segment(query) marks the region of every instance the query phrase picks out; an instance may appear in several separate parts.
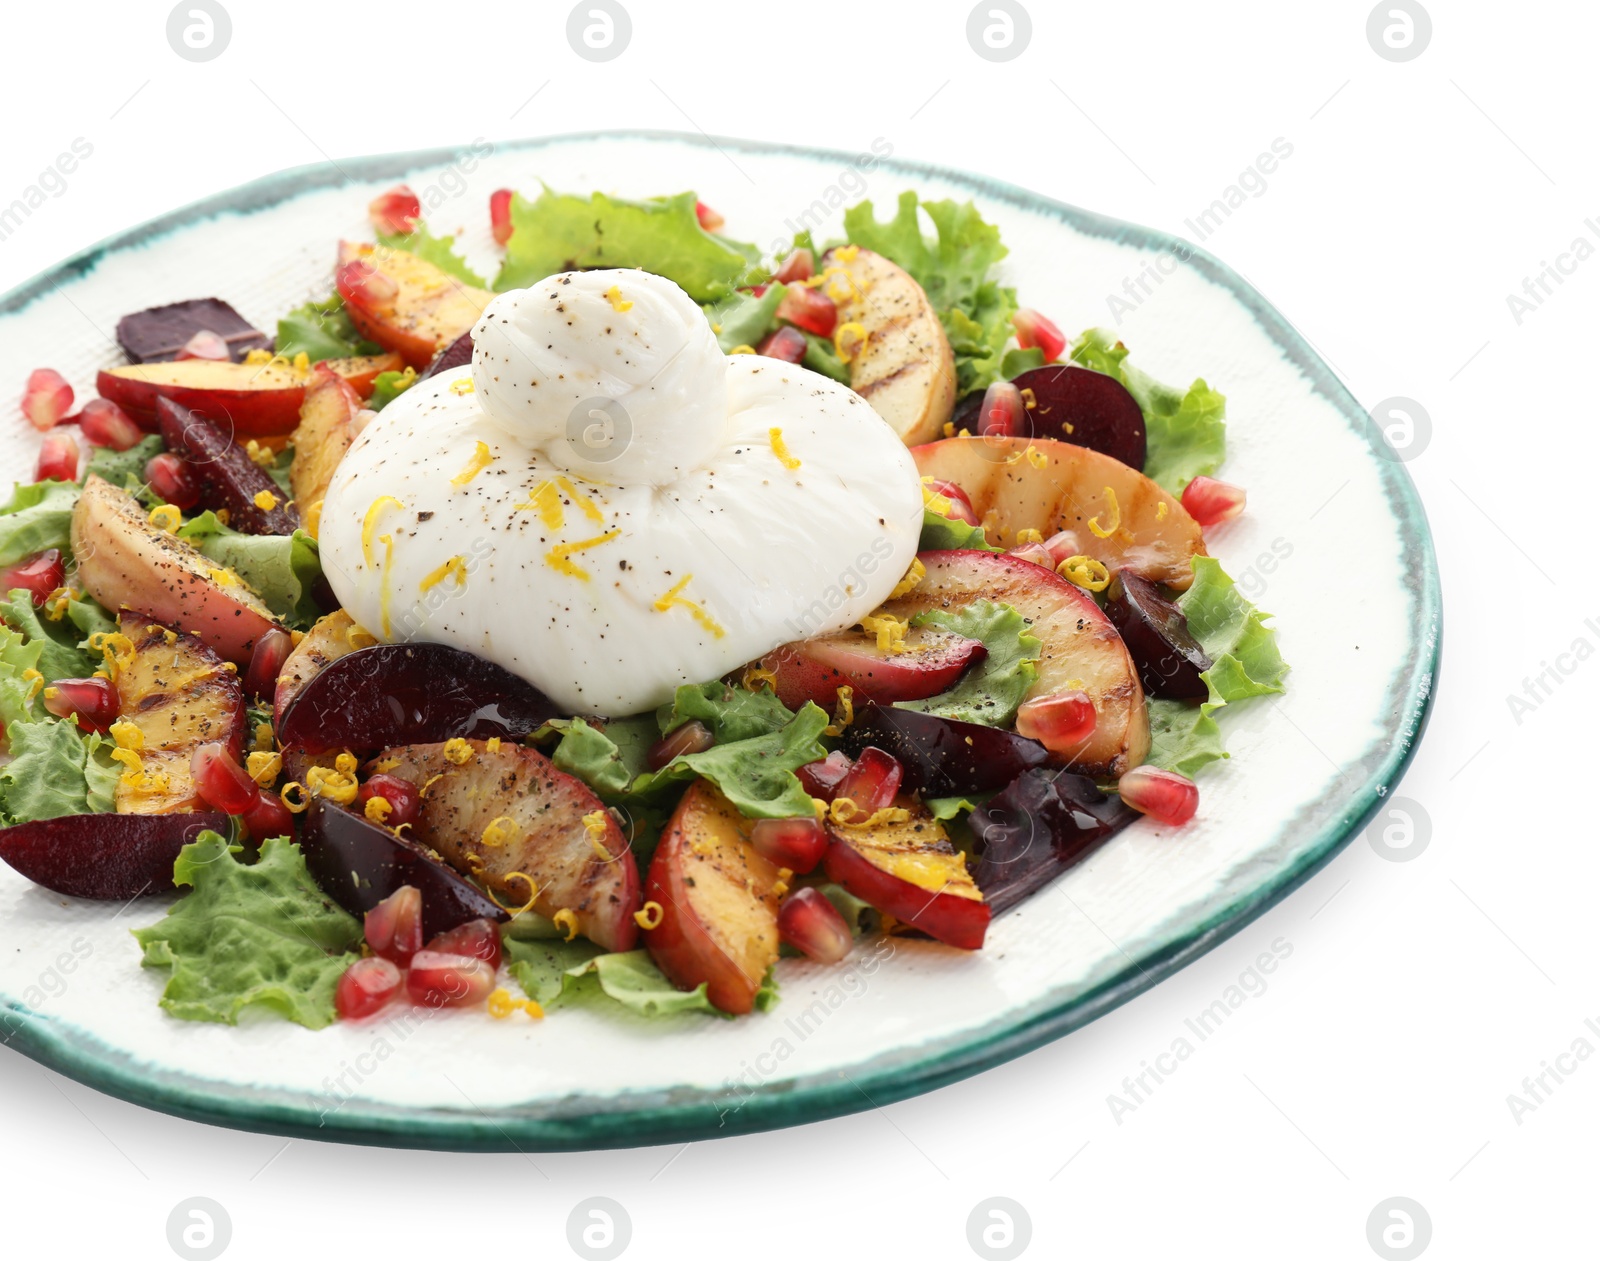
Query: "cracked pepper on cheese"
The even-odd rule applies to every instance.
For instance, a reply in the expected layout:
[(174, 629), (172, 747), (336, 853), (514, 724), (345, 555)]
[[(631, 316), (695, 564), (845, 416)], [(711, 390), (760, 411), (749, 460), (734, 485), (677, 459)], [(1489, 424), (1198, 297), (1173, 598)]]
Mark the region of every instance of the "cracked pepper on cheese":
[(384, 409), (354, 442), (328, 489), (320, 525), (322, 563), (338, 598), (358, 622), (386, 639), (439, 641), (479, 654), (521, 675), (571, 712), (621, 716), (666, 703), (677, 686), (719, 676), (786, 642), (855, 625), (887, 597), (915, 557), (922, 516), (922, 491), (912, 456), (887, 424), (851, 389), (794, 365), (753, 355), (724, 356), (700, 308), (673, 282), (638, 270), (565, 273), (495, 298), (475, 327), (472, 367), (417, 384)]

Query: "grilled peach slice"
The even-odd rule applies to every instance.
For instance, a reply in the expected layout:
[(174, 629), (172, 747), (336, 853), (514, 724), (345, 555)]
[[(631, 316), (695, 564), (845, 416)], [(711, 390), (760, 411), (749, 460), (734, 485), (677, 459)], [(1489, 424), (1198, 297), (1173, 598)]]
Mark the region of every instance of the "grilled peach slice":
[(932, 697), (952, 687), (966, 669), (986, 656), (983, 642), (930, 627), (912, 629), (905, 636), (901, 653), (879, 649), (875, 636), (859, 628), (782, 645), (761, 660), (762, 668), (775, 673), (774, 691), (783, 704), (796, 711), (809, 700), (830, 711), (835, 707), (838, 687), (850, 686), (857, 706), (872, 700), (883, 704)]
[(692, 989), (705, 982), (709, 999), (718, 1009), (736, 1015), (750, 1012), (763, 978), (778, 956), (779, 870), (754, 850), (748, 839), (753, 822), (742, 817), (713, 784), (700, 779), (684, 795), (658, 845), (646, 881), (646, 900), (662, 908), (659, 923), (644, 933), (645, 945), (662, 971), (680, 988)]
[(357, 391), (323, 363), (314, 367), (300, 411), (300, 421), (292, 436), (294, 455), (289, 474), (293, 498), (308, 532), (315, 536), (321, 505), (336, 468), (357, 435), (355, 417), (364, 405)]
[(122, 720), (139, 729), (136, 752), (142, 765), (125, 769), (116, 789), (116, 810), (123, 814), (168, 814), (208, 810), (197, 794), (189, 763), (196, 747), (219, 741), (234, 760), (241, 758), (247, 723), (245, 700), (239, 678), (215, 651), (193, 635), (175, 631), (136, 613), (124, 611), (119, 619), (120, 631), (132, 644), (116, 654), (116, 683)]
[(827, 876), (883, 913), (912, 926), (945, 943), (967, 950), (980, 950), (992, 915), (965, 863), (965, 855), (955, 849), (943, 827), (924, 806), (908, 797), (897, 800), (895, 810), (907, 813), (905, 820), (871, 822), (854, 827), (827, 820), (830, 843), (823, 862)]
[(1144, 694), (1135, 665), (1114, 626), (1088, 593), (1043, 567), (1013, 557), (977, 551), (958, 550), (920, 553), (926, 576), (910, 593), (885, 605), (885, 611), (905, 620), (931, 609), (956, 610), (979, 598), (1013, 606), (1030, 624), (1028, 632), (1042, 641), (1037, 678), (1025, 699), (1029, 700), (1081, 688), (1095, 704), (1097, 726), (1089, 740), (1066, 760), (1085, 773), (1116, 775), (1144, 761), (1149, 749), (1149, 726)]
[(269, 609), (233, 574), (217, 566), (192, 546), (155, 526), (130, 494), (91, 474), (73, 512), (71, 535), (79, 582), (98, 602), (110, 610), (133, 610), (165, 625), (192, 633), (227, 660), (242, 667), (248, 665), (256, 639), (278, 624)]
[(419, 786), (422, 804), (411, 834), (464, 874), (474, 875), (505, 904), (518, 907), (529, 901), (530, 881), (537, 890), (531, 909), (548, 918), (570, 911), (578, 932), (610, 951), (632, 950), (639, 930), (633, 915), (640, 907), (640, 884), (635, 860), (613, 816), (581, 781), (558, 770), (538, 751), (513, 744), (474, 740), (393, 747), (379, 757), (376, 767)]
[(952, 351), (941, 323), (921, 286), (899, 266), (873, 251), (858, 248), (853, 252), (830, 251), (823, 259), (824, 269), (837, 268), (844, 274), (829, 276), (823, 290), (838, 303), (838, 328), (854, 322), (864, 330), (867, 339), (850, 363), (851, 385), (896, 432), (907, 445), (925, 443), (938, 435), (953, 412), (956, 376)]
[(319, 619), (289, 654), (278, 677), (273, 698), (273, 722), (278, 725), (290, 704), (310, 681), (327, 666), (367, 642), (376, 642), (352, 636), (358, 629), (348, 613), (340, 609)]
[(1150, 581), (1185, 591), (1192, 583), (1191, 559), (1206, 554), (1199, 526), (1177, 500), (1150, 479), (1109, 456), (1067, 443), (1043, 438), (954, 437), (915, 447), (912, 453), (921, 475), (955, 483), (969, 496), (991, 545), (1014, 547), (1019, 530), (1037, 529), (1048, 539), (1059, 531), (1069, 534), (1062, 542), (1068, 553), (1093, 557), (1112, 571), (1126, 566)]
[(445, 271), (408, 252), (379, 245), (340, 242), (335, 283), (356, 328), (369, 339), (401, 355), (407, 364), (420, 372), (434, 359), (435, 355), (471, 329), (495, 294), (468, 285)]

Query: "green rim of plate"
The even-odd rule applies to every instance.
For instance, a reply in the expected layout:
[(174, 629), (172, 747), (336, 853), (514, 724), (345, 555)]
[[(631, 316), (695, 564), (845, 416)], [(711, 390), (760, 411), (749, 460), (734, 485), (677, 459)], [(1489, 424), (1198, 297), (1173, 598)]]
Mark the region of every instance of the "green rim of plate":
[[(692, 1089), (621, 1093), (601, 1101), (584, 1095), (536, 1106), (478, 1110), (404, 1107), (353, 1100), (329, 1114), (325, 1096), (216, 1082), (141, 1064), (83, 1031), (10, 1002), (0, 1007), (7, 1043), (57, 1071), (109, 1094), (177, 1116), (264, 1133), (399, 1147), (482, 1151), (575, 1150), (648, 1145), (727, 1136), (813, 1122), (901, 1100), (963, 1079), (1055, 1040), (1136, 996), (1239, 931), (1315, 874), (1361, 830), (1408, 767), (1428, 721), (1440, 663), (1442, 616), (1440, 579), (1428, 521), (1416, 489), (1359, 404), (1294, 327), (1240, 276), (1209, 254), (1173, 236), (1070, 206), (1006, 183), (939, 166), (889, 158), (877, 165), (912, 179), (936, 179), (965, 188), (974, 196), (1049, 216), (1079, 232), (1148, 250), (1186, 250), (1186, 264), (1234, 295), (1287, 358), (1369, 443), (1410, 564), (1404, 581), (1413, 605), (1412, 636), (1386, 697), (1385, 732), (1350, 769), (1363, 779), (1351, 790), (1352, 773), (1285, 823), (1282, 834), (1315, 833), (1295, 862), (1175, 940), (1076, 998), (1043, 1002), (991, 1028), (881, 1055), (846, 1074), (825, 1073), (761, 1087), (731, 1110), (729, 1093)], [(457, 159), (457, 149), (435, 149), (374, 156), (289, 169), (192, 204), (92, 246), (0, 297), (0, 315), (19, 312), (40, 297), (94, 270), (103, 259), (208, 218), (257, 211), (310, 191), (390, 178)], [(532, 150), (623, 139), (849, 164), (856, 156), (841, 151), (666, 132), (625, 130), (587, 132), (498, 144), (496, 150)]]

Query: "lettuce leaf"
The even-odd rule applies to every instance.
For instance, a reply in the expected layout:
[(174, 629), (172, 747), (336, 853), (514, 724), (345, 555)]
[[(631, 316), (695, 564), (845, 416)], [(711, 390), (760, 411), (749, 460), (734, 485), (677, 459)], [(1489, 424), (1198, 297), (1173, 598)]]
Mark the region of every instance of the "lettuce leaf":
[(27, 591), (19, 589), (11, 592), (0, 606), (0, 615), (9, 626), (21, 633), (29, 647), (37, 650), (33, 666), (39, 670), (48, 685), (62, 678), (86, 678), (103, 663), (100, 655), (91, 653), (79, 647), (86, 637), (74, 620), (53, 621), (40, 615)]
[(705, 310), (722, 351), (727, 355), (742, 346), (756, 347), (776, 326), (776, 311), (785, 294), (785, 286), (770, 284), (759, 298), (745, 291), (736, 291), (718, 302), (704, 305)]
[(0, 769), (0, 820), (10, 825), (74, 814), (108, 812), (114, 808), (114, 791), (121, 768), (108, 757), (114, 745), (97, 734), (82, 735), (75, 725), (54, 717), (40, 720), (8, 723), (6, 737), (12, 760)]
[(416, 383), (418, 377), (414, 368), (408, 366), (404, 371), (388, 371), (380, 373), (375, 377), (372, 392), (366, 404), (372, 411), (380, 411), (402, 393)]
[(240, 533), (221, 523), (213, 512), (207, 511), (185, 523), (176, 533), (199, 549), (205, 555), (234, 571), (277, 614), (298, 629), (309, 628), (322, 614), (311, 593), (322, 573), (317, 541), (300, 529), (289, 535), (257, 535)]
[(343, 299), (336, 294), (320, 302), (312, 301), (292, 310), (277, 322), (275, 352), (291, 359), (304, 352), (312, 363), (327, 359), (379, 353), (382, 348), (362, 338), (345, 310)]
[(514, 231), (493, 287), (498, 291), (526, 287), (550, 275), (575, 268), (638, 267), (675, 281), (698, 303), (716, 302), (741, 287), (764, 279), (759, 249), (703, 231), (695, 214), (696, 195), (692, 192), (643, 200), (627, 200), (596, 192), (588, 197), (558, 194), (546, 186), (534, 201), (514, 193), (509, 212)]
[(1149, 763), (1190, 776), (1211, 762), (1228, 757), (1215, 714), (1225, 706), (1258, 696), (1284, 692), (1282, 682), (1288, 670), (1277, 645), (1276, 632), (1264, 623), (1269, 614), (1262, 613), (1239, 593), (1235, 584), (1214, 558), (1196, 556), (1191, 563), (1196, 581), (1176, 602), (1187, 618), (1189, 628), (1213, 662), (1212, 668), (1202, 675), (1208, 686), (1208, 700), (1197, 705), (1179, 701), (1155, 700), (1148, 702), (1153, 736)]
[(699, 685), (682, 685), (675, 691), (674, 701), (657, 709), (656, 718), (660, 735), (666, 735), (688, 721), (699, 721), (709, 728), (718, 744), (731, 743), (777, 732), (794, 719), (794, 713), (782, 704), (770, 690), (749, 691), (717, 680)]
[(363, 934), (360, 922), (332, 903), (310, 877), (298, 846), (282, 837), (265, 840), (253, 865), (236, 860), (242, 849), (213, 832), (205, 832), (183, 849), (174, 867), (174, 884), (192, 888), (158, 924), (133, 932), (143, 949), (143, 967), (172, 969), (159, 1003), (173, 1016), (182, 1019), (236, 1024), (241, 1013), (250, 1007), (263, 1007), (310, 1029), (321, 1029), (335, 1020), (334, 993), (339, 978), (354, 959)]
[(899, 707), (962, 721), (1001, 726), (1010, 723), (1028, 690), (1037, 677), (1037, 665), (1042, 649), (1041, 641), (1027, 632), (1028, 622), (1011, 606), (979, 598), (956, 610), (929, 609), (911, 618), (911, 626), (933, 625), (983, 642), (988, 650), (985, 659), (971, 669), (950, 690), (925, 700), (898, 702)]
[(454, 236), (434, 236), (423, 223), (418, 222), (413, 232), (405, 235), (379, 233), (377, 239), (384, 246), (405, 251), (474, 287), (486, 289), (489, 283), (474, 271), (454, 249)]
[(1148, 441), (1144, 473), (1174, 495), (1196, 476), (1212, 474), (1221, 464), (1225, 453), (1225, 398), (1198, 377), (1186, 391), (1162, 384), (1128, 362), (1128, 350), (1109, 329), (1090, 329), (1081, 334), (1069, 353), (1074, 361), (1117, 378), (1131, 392), (1144, 414)]
[(806, 331), (807, 348), (801, 366), (846, 385), (850, 384), (850, 370), (848, 364), (840, 357), (831, 340)]
[(42, 711), (33, 681), (22, 677), (24, 671), (38, 668), (42, 645), (26, 642), (22, 633), (0, 624), (0, 724), (8, 728), (14, 724), (32, 721), (38, 718)]
[(557, 768), (578, 777), (611, 804), (628, 795), (629, 785), (646, 772), (645, 755), (661, 734), (654, 716), (644, 715), (605, 723), (602, 729), (581, 718), (551, 722), (550, 727), (561, 732), (561, 738), (551, 756)]
[(97, 475), (114, 486), (132, 493), (149, 507), (164, 502), (149, 488), (143, 472), (149, 459), (165, 450), (165, 444), (159, 435), (149, 435), (123, 452), (104, 446), (92, 446), (84, 475)]
[[(588, 941), (526, 940), (506, 936), (503, 943), (508, 969), (526, 994), (548, 1011), (564, 1006), (616, 1004), (642, 1017), (671, 1016), (690, 1011), (723, 1016), (710, 1002), (705, 982), (689, 992), (676, 989), (644, 950), (605, 953)], [(769, 1010), (777, 1002), (777, 987), (770, 969), (755, 1002), (758, 1010)]]
[(941, 550), (980, 550), (998, 553), (1004, 550), (988, 543), (981, 527), (950, 519), (925, 507), (923, 523), (918, 546), (918, 551)]
[[(1008, 254), (997, 227), (986, 222), (971, 201), (921, 201), (913, 191), (901, 193), (894, 217), (884, 223), (877, 221), (871, 200), (846, 209), (844, 220), (849, 241), (883, 255), (906, 270), (921, 285), (944, 326), (956, 359), (958, 394), (985, 387), (1000, 377), (1005, 349), (1013, 333), (1011, 318), (1017, 309), (1016, 291), (990, 278), (990, 270)], [(934, 225), (936, 237), (930, 241), (922, 232), (918, 205)]]
[(60, 548), (65, 556), (70, 553), (70, 522), (80, 489), (74, 482), (51, 481), (15, 485), (12, 499), (0, 509), (0, 566), (7, 566), (48, 548)]

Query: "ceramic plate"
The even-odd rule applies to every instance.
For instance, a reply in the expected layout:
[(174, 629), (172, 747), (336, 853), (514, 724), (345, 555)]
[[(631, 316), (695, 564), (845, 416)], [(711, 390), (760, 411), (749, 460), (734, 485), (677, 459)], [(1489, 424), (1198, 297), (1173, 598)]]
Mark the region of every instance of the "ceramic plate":
[[(1106, 296), (1147, 270), (1161, 282), (1117, 330), (1149, 373), (1182, 384), (1201, 374), (1228, 396), (1229, 452), (1223, 475), (1249, 489), (1249, 512), (1207, 540), (1248, 596), (1274, 614), (1291, 671), (1286, 695), (1238, 707), (1223, 720), (1232, 757), (1203, 774), (1200, 816), (1178, 836), (1141, 821), (993, 926), (985, 950), (972, 956), (917, 940), (863, 947), (838, 968), (781, 962), (782, 1003), (771, 1013), (731, 1022), (692, 1016), (657, 1022), (574, 1009), (538, 1022), (459, 1012), (310, 1031), (269, 1017), (235, 1028), (171, 1020), (156, 1003), (166, 973), (143, 970), (130, 930), (161, 918), (161, 899), (118, 907), (62, 900), (0, 866), (0, 1022), (8, 1045), (85, 1083), (163, 1111), (247, 1129), (404, 1146), (533, 1150), (650, 1144), (809, 1122), (946, 1085), (1059, 1037), (1139, 993), (1232, 934), (1308, 878), (1357, 833), (1407, 766), (1427, 716), (1439, 653), (1440, 586), (1426, 519), (1411, 482), (1344, 386), (1277, 312), (1229, 268), (1198, 251), (1179, 261), (1177, 240), (961, 172), (857, 155), (671, 135), (605, 134), (366, 158), (284, 172), (179, 211), (74, 257), (0, 299), (0, 380), (16, 391), (33, 366), (54, 365), (86, 397), (97, 369), (121, 360), (109, 334), (122, 313), (159, 303), (216, 294), (267, 330), (282, 310), (330, 290), (335, 241), (368, 234), (366, 201), (402, 177), (420, 194), (438, 231), (467, 225), (462, 242), (481, 271), (495, 270), (485, 203), (500, 186), (647, 195), (693, 187), (727, 216), (730, 232), (768, 248), (801, 226), (836, 232), (842, 207), (868, 195), (884, 210), (902, 189), (975, 201), (1010, 245), (1006, 279), (1068, 331), (1109, 321)], [(36, 443), (17, 421), (0, 433), (7, 472), (28, 479)]]

